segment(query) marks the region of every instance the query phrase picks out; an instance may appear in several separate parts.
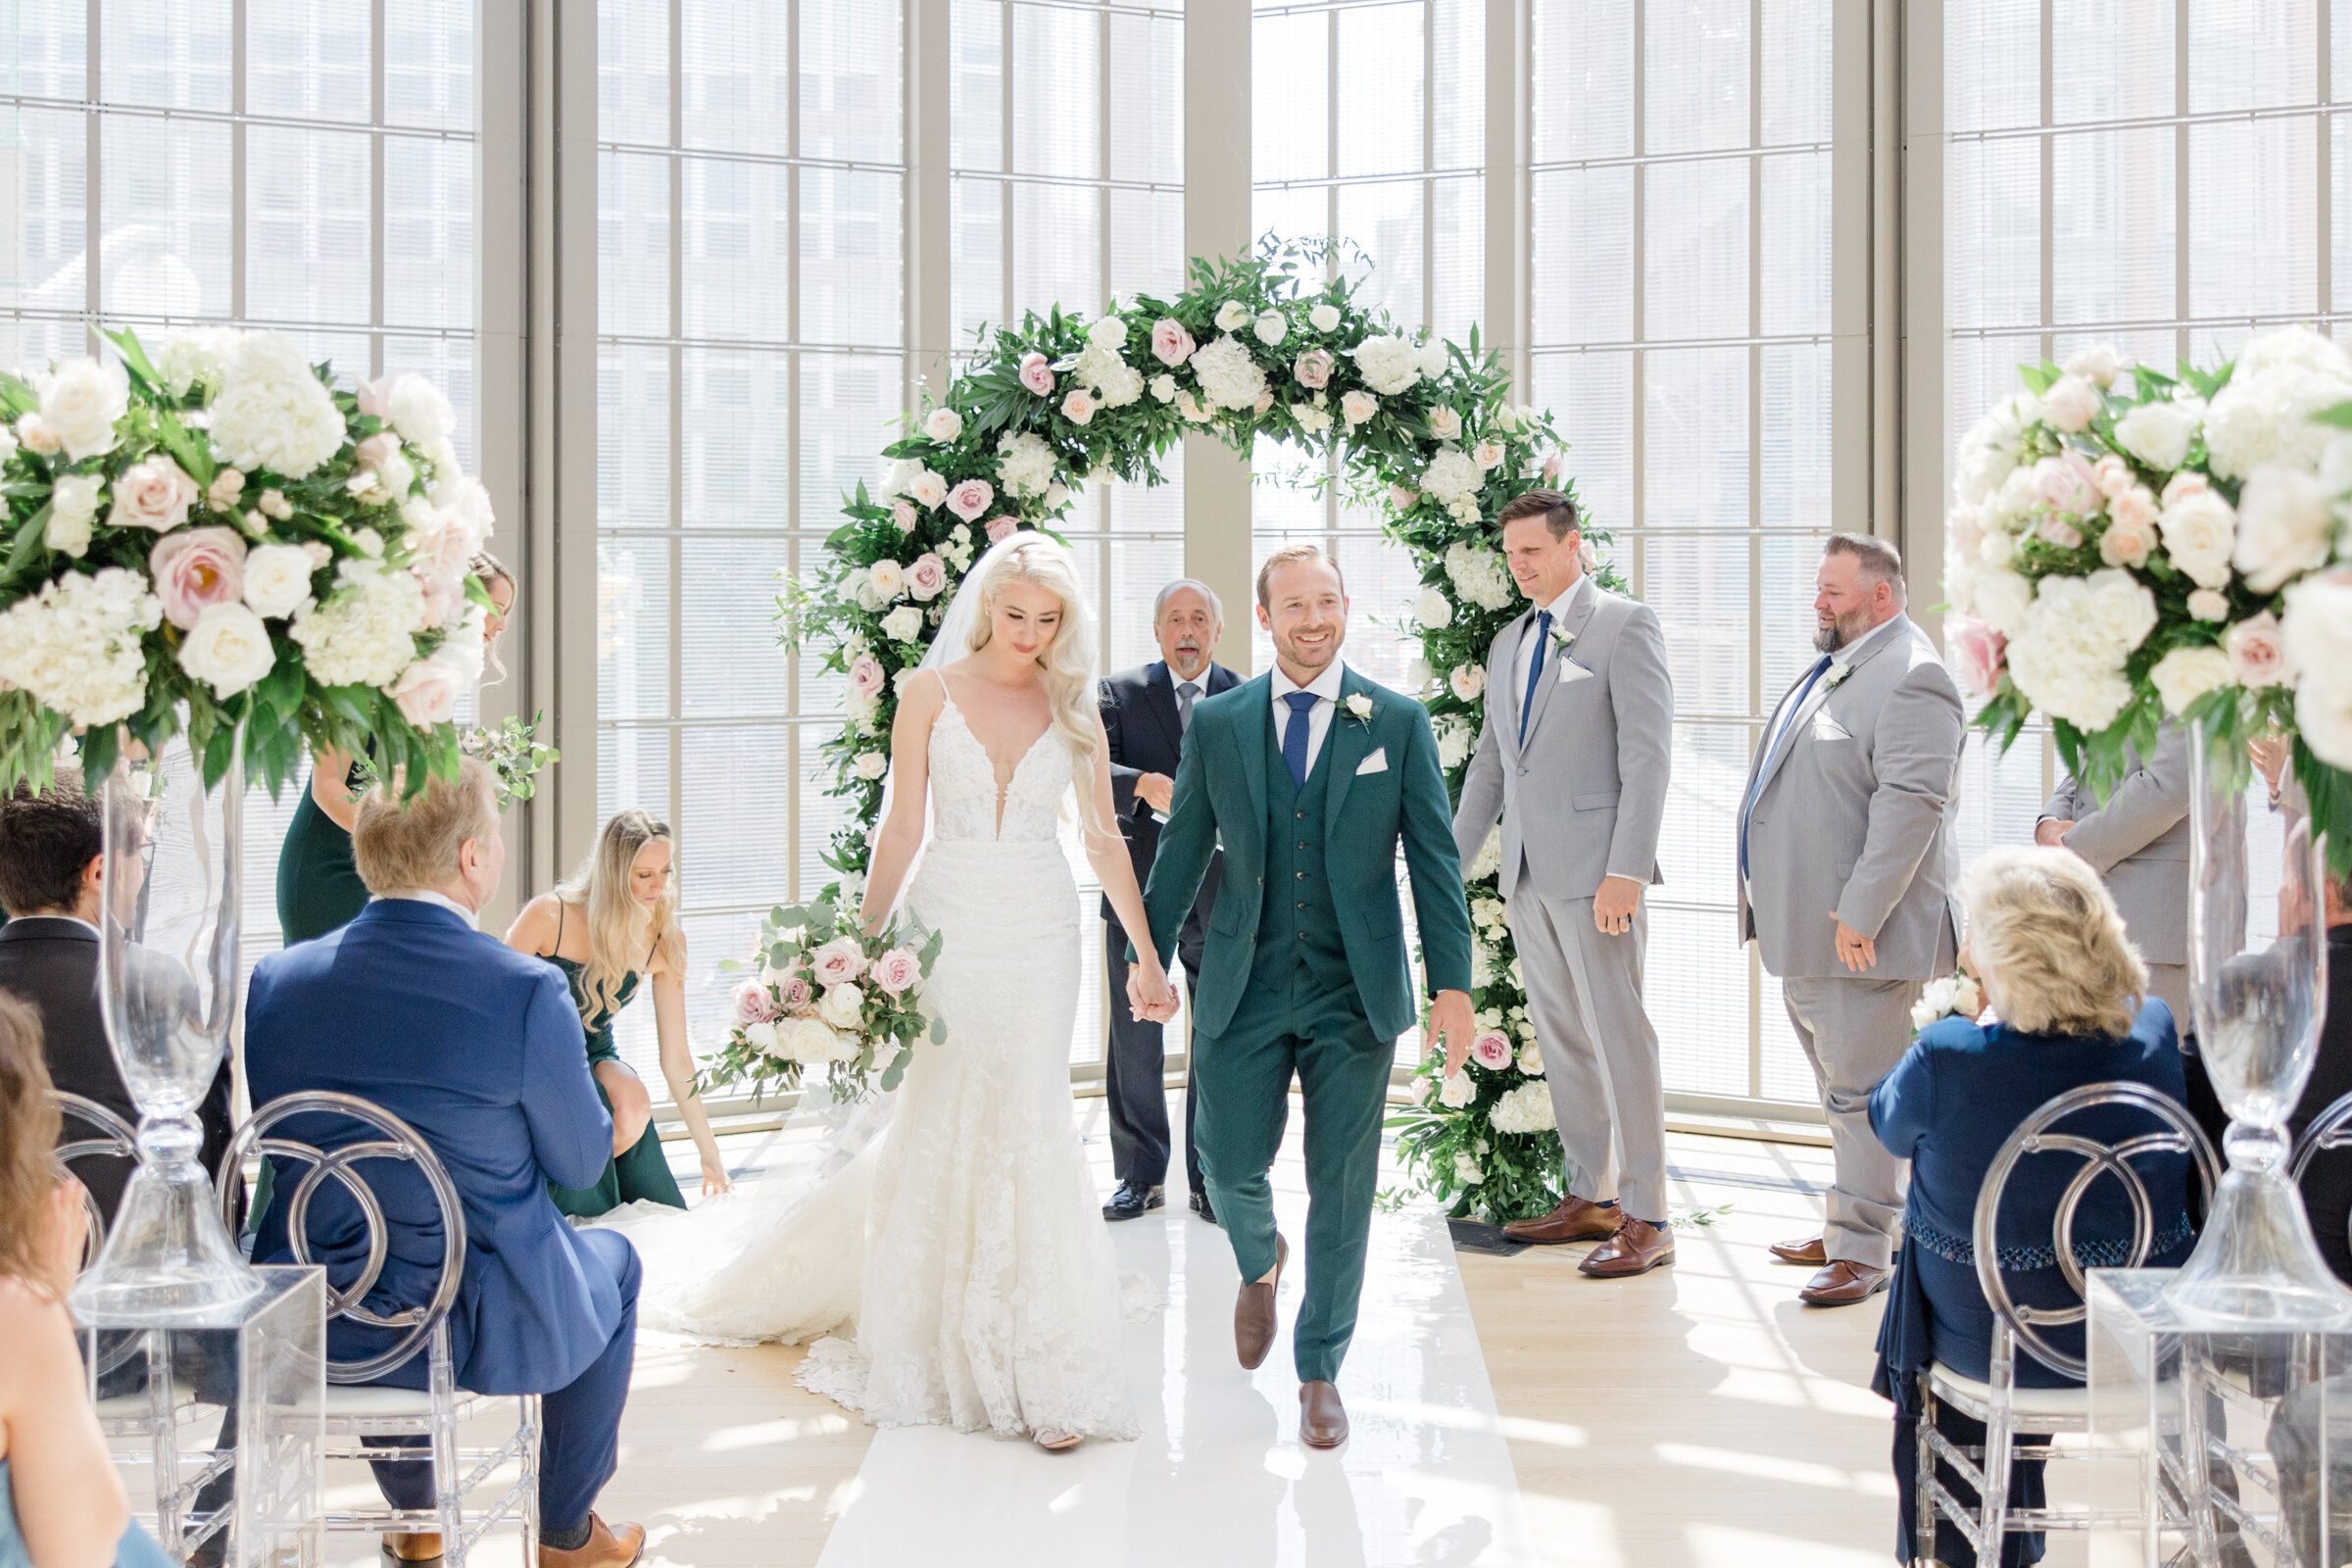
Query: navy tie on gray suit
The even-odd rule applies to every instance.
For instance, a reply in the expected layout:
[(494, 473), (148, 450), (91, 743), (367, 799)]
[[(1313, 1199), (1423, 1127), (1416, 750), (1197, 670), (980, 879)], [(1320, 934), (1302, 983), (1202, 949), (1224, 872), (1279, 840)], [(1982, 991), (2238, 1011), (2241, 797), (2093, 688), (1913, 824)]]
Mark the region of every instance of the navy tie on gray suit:
[(1519, 721), (1519, 738), (1524, 745), (1528, 723), (1532, 712), (1533, 701), (1544, 670), (1551, 624), (1551, 615), (1547, 609), (1538, 612), (1536, 640)]
[(1308, 769), (1309, 716), (1318, 698), (1312, 691), (1301, 690), (1289, 693), (1285, 699), (1292, 711), (1291, 719), (1285, 728), (1282, 751), (1284, 760), (1297, 787), (1303, 789)]
[(1748, 874), (1747, 841), (1749, 815), (1773, 763), (1794, 727), (1795, 716), (1813, 687), (1833, 662), (1834, 655), (1824, 654), (1815, 664), (1804, 682), (1791, 699), (1787, 710), (1788, 717), (1774, 738), (1771, 749), (1758, 763), (1749, 791), (1743, 803), (1739, 835), (1739, 868), (1743, 880)]

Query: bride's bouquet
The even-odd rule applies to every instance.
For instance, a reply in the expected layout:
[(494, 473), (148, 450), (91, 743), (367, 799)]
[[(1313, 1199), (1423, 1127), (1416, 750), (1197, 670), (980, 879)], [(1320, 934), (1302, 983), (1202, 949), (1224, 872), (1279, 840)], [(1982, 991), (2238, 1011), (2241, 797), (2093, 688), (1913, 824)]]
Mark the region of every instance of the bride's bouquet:
[(721, 971), (755, 970), (735, 988), (731, 1023), (724, 1043), (697, 1075), (696, 1088), (703, 1095), (750, 1081), (756, 1098), (773, 1082), (778, 1089), (798, 1088), (807, 1069), (824, 1064), (836, 1100), (863, 1100), (873, 1094), (877, 1065), (881, 1091), (896, 1090), (921, 1037), (938, 1044), (946, 1038), (945, 1020), (926, 1016), (921, 1006), (922, 982), (933, 972), (943, 936), (905, 930), (894, 919), (876, 937), (865, 934), (855, 904), (838, 883), (805, 906), (775, 907), (763, 921), (759, 950), (750, 961), (722, 960)]

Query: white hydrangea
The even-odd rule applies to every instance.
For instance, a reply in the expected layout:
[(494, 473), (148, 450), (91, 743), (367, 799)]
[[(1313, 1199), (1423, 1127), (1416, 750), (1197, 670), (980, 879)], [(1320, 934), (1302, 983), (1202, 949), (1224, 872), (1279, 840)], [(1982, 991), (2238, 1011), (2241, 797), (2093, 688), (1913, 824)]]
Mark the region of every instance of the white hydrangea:
[(235, 329), (222, 327), (198, 327), (172, 333), (163, 341), (154, 363), (168, 389), (176, 397), (184, 397), (192, 388), (215, 392), (225, 383), (229, 363), (240, 334)]
[(140, 572), (111, 566), (89, 575), (70, 571), (44, 584), (39, 593), (20, 600), (0, 616), (0, 679), (26, 690), (50, 710), (67, 714), (77, 725), (109, 724), (127, 716), (144, 704), (146, 662), (142, 634), (158, 627), (163, 607)]
[(1472, 545), (1468, 541), (1457, 540), (1447, 548), (1443, 562), (1459, 597), (1483, 609), (1497, 611), (1507, 608), (1514, 602), (1516, 589), (1498, 553)]
[(212, 406), (212, 440), (230, 465), (245, 471), (266, 467), (293, 479), (304, 478), (335, 455), (347, 438), (344, 418), (329, 393), (304, 362), (294, 341), (277, 332), (256, 331), (242, 335), (230, 360), (223, 387)]
[(322, 686), (359, 685), (385, 687), (398, 680), (416, 655), (412, 633), (424, 613), (422, 591), (416, 578), (406, 571), (385, 569), (380, 563), (363, 558), (347, 558), (338, 565), (336, 589), (323, 601), (297, 612), (289, 626), (289, 636), (305, 650), (308, 670)]
[(2157, 619), (2153, 596), (2127, 571), (2110, 567), (2084, 577), (2053, 576), (2042, 579), (2020, 631), (2007, 644), (2009, 673), (2021, 692), (2045, 713), (2088, 733), (2106, 729), (2132, 695), (2124, 667), (2128, 655), (2143, 642)]
[(1542, 1082), (1523, 1083), (1501, 1096), (1494, 1103), (1490, 1114), (1491, 1125), (1496, 1133), (1518, 1135), (1539, 1134), (1553, 1129), (1553, 1114), (1547, 1087)]
[(426, 377), (411, 372), (395, 376), (388, 389), (385, 403), (389, 422), (402, 438), (421, 449), (429, 449), (453, 437), (457, 422), (455, 412), (447, 397)]
[(1474, 458), (1455, 447), (1446, 445), (1433, 456), (1423, 473), (1421, 487), (1425, 493), (1449, 506), (1457, 502), (1475, 498), (1483, 485), (1485, 473)]
[(1980, 505), (2020, 466), (2025, 431), (2041, 417), (2039, 400), (2026, 392), (2012, 393), (1988, 411), (1961, 440), (1953, 484), (1956, 498), (1969, 505)]
[(1053, 481), (1058, 463), (1053, 448), (1039, 436), (1029, 432), (1007, 432), (1000, 438), (998, 474), (1005, 494), (1015, 497), (1042, 495)]
[(1486, 841), (1464, 871), (1465, 880), (1475, 882), (1494, 876), (1499, 870), (1501, 854), (1499, 826), (1490, 831)]
[(1441, 767), (1449, 770), (1468, 760), (1474, 746), (1475, 732), (1466, 718), (1457, 714), (1447, 714), (1437, 718), (1432, 725)]
[(1080, 355), (1074, 369), (1076, 379), (1096, 392), (1100, 402), (1106, 407), (1123, 407), (1135, 403), (1144, 393), (1145, 380), (1141, 372), (1127, 364), (1115, 350), (1091, 343)]
[(2221, 477), (2241, 480), (2266, 462), (2285, 463), (2306, 470), (2315, 469), (2334, 429), (2311, 422), (2311, 414), (2352, 397), (2352, 362), (2336, 344), (2306, 327), (2296, 326), (2256, 339), (2240, 354), (2229, 384), (2214, 396), (2205, 418), (2205, 438), (2212, 472)]
[(2295, 696), (2297, 727), (2304, 741), (2323, 761), (2341, 769), (2352, 769), (2352, 571), (2340, 569), (2304, 579), (2287, 590), (2282, 628), (2288, 657), (2303, 672)]
[(1213, 405), (1232, 410), (1252, 409), (1269, 388), (1266, 376), (1238, 339), (1227, 334), (1197, 350), (1190, 362), (1203, 392)]
[(1415, 384), (1423, 374), (1415, 347), (1402, 336), (1384, 334), (1367, 337), (1351, 352), (1359, 371), (1372, 391), (1384, 396), (1401, 393)]

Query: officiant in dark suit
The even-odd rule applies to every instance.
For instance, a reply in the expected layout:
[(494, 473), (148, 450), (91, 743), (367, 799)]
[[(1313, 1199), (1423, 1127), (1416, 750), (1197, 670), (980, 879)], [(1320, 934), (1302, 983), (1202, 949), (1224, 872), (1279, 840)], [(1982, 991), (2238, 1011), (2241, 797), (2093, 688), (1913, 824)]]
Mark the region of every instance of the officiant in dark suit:
[[(1194, 704), (1239, 684), (1241, 676), (1211, 660), (1223, 630), (1222, 608), (1212, 590), (1194, 579), (1178, 579), (1162, 588), (1154, 601), (1153, 633), (1163, 659), (1111, 676), (1102, 681), (1102, 715), (1108, 741), (1114, 802), (1140, 887), (1148, 884)], [(1134, 1219), (1161, 1205), (1172, 1142), (1163, 1084), (1164, 1048), (1160, 1023), (1135, 1018), (1126, 1004), (1129, 939), (1105, 898), (1102, 904), (1110, 1004), (1105, 1084), (1117, 1191), (1102, 1209), (1106, 1220)], [(1197, 983), (1207, 913), (1216, 893), (1222, 860), (1213, 859), (1177, 942), (1189, 992)], [(1189, 1083), (1186, 1096), (1186, 1172), (1192, 1210), (1214, 1222), (1193, 1140), (1196, 1095)]]

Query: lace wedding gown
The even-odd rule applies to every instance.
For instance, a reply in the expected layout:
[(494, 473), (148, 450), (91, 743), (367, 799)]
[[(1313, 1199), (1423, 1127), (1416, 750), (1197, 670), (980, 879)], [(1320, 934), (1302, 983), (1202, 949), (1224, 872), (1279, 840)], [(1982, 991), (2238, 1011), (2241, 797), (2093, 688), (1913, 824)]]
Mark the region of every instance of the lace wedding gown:
[(639, 1320), (648, 1327), (705, 1338), (801, 1340), (858, 1316), (856, 1336), (818, 1339), (799, 1379), (881, 1426), (938, 1424), (1019, 1437), (1042, 1431), (1132, 1439), (1138, 1425), (1117, 1351), (1122, 1294), (1090, 1174), (1070, 1121), (1066, 1060), (1081, 981), (1080, 900), (1058, 835), (1058, 808), (1073, 779), (1068, 748), (1051, 728), (1016, 764), (999, 811), (995, 766), (950, 696), (928, 741), (933, 826), (906, 902), (913, 919), (946, 938), (923, 1000), (948, 1024), (944, 1044), (919, 1043), (887, 1130), (843, 1169), (769, 1205), (758, 1188), (685, 1215), (625, 1215), (620, 1222), (646, 1258)]

